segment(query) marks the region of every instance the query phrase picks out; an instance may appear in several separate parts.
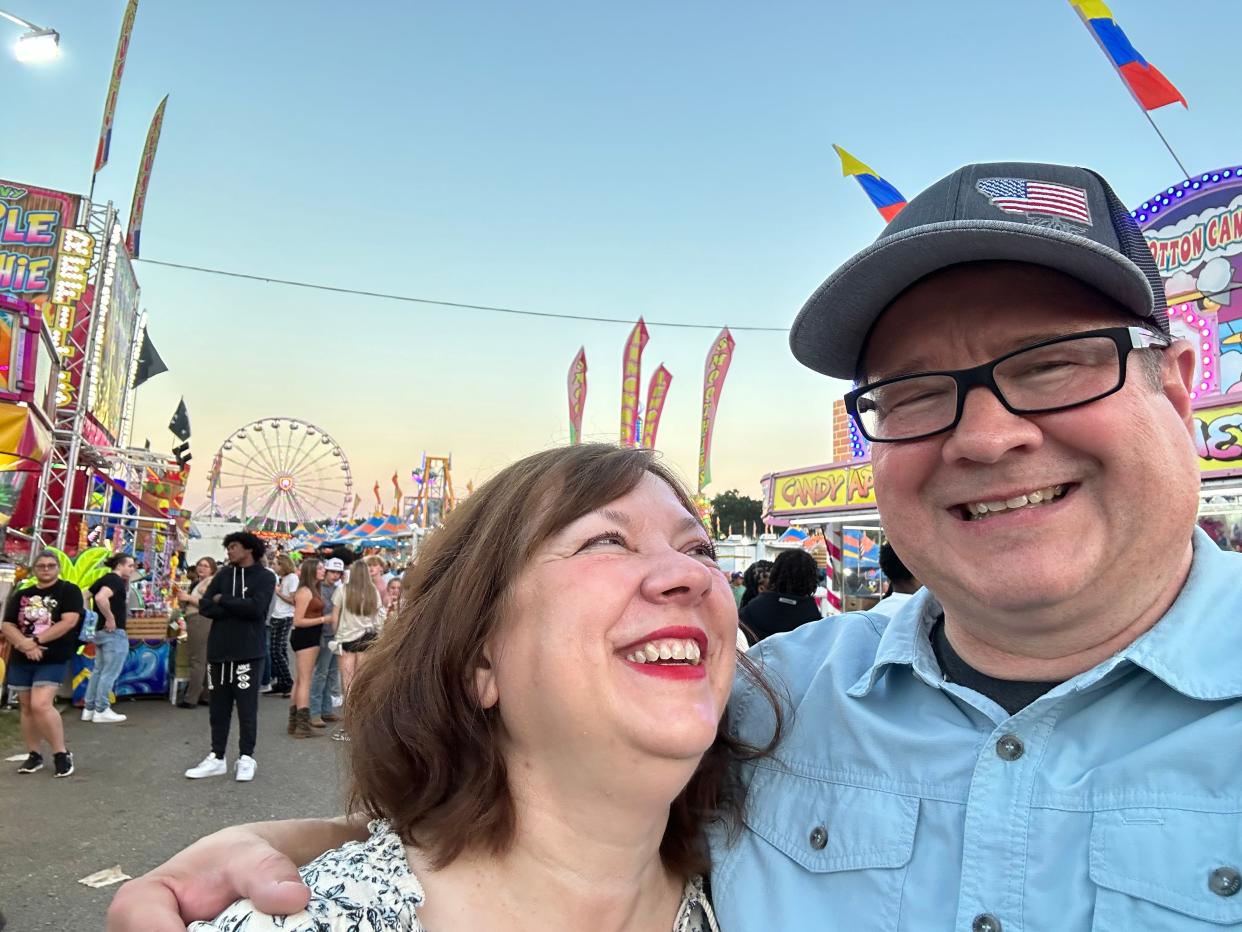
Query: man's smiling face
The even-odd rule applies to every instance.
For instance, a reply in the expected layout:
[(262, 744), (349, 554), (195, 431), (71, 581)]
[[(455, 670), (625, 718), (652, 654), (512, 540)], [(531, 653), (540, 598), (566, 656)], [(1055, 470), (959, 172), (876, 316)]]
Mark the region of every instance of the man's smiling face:
[[(1178, 557), (1192, 528), (1197, 505), (1198, 472), (1190, 434), (1189, 370), (1194, 351), (1177, 343), (1165, 353), (1160, 388), (1154, 389), (1136, 353), (1130, 353), (1126, 385), (1113, 395), (1067, 411), (1023, 416), (1010, 414), (987, 389), (971, 390), (957, 428), (920, 441), (874, 444), (872, 454), (879, 505), (891, 542), (912, 570), (944, 602), (967, 602), (1013, 612), (1070, 603), (1086, 592), (1121, 592), (1139, 574)], [(864, 360), (868, 381), (920, 371), (959, 369), (977, 365), (1034, 342), (1067, 333), (1143, 323), (1088, 286), (1050, 269), (1017, 263), (978, 263), (950, 267), (915, 284), (890, 305), (873, 329)], [(1061, 487), (1057, 500), (968, 520), (971, 504), (1015, 500), (1032, 491)]]

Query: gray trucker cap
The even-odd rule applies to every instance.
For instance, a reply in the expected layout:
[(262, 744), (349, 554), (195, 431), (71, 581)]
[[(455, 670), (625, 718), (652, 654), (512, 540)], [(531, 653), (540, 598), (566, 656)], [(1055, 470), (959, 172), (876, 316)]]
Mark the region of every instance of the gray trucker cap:
[(908, 203), (874, 242), (835, 271), (806, 302), (791, 328), (790, 345), (795, 357), (809, 368), (836, 378), (854, 379), (868, 333), (885, 308), (907, 288), (932, 272), (957, 264), (993, 260), (1021, 261), (1053, 268), (1089, 284), (1164, 333), (1170, 332), (1163, 286), (1144, 238), (1132, 217), (1103, 178), (1089, 169), (1051, 164), (1006, 162), (968, 165), (933, 184)]

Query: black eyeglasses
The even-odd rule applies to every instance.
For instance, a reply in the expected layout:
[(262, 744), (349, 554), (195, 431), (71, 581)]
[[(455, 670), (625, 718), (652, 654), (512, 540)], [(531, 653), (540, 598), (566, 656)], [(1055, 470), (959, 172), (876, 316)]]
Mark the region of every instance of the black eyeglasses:
[(1008, 411), (1017, 415), (1052, 412), (1091, 403), (1120, 390), (1125, 383), (1129, 351), (1171, 345), (1171, 338), (1139, 327), (1114, 327), (1072, 334), (1020, 349), (978, 366), (966, 369), (920, 373), (888, 379), (859, 387), (845, 395), (845, 406), (864, 436), (871, 442), (894, 442), (923, 439), (955, 428), (961, 419), (967, 393), (974, 387), (987, 387)]

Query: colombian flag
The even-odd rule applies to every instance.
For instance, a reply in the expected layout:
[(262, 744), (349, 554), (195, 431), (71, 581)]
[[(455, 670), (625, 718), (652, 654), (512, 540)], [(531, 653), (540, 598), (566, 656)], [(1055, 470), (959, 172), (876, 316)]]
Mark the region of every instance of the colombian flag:
[(843, 175), (854, 177), (886, 222), (890, 222), (906, 205), (906, 200), (896, 188), (882, 178), (869, 167), (834, 143), (833, 147), (841, 159)]
[(1102, 0), (1068, 0), (1111, 61), (1138, 104), (1147, 112), (1177, 102), (1188, 107), (1185, 97), (1158, 69), (1143, 58), (1116, 22), (1110, 9)]

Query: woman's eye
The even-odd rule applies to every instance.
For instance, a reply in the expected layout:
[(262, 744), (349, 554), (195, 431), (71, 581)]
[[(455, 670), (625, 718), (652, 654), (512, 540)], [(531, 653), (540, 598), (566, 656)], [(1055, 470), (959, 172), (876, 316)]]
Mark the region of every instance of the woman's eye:
[(717, 554), (715, 546), (709, 542), (704, 542), (694, 546), (691, 551), (692, 555), (705, 557), (713, 562), (717, 560)]
[(578, 552), (582, 552), (589, 549), (612, 545), (626, 547), (626, 540), (623, 535), (618, 532), (608, 532), (593, 537), (586, 541), (580, 548)]

